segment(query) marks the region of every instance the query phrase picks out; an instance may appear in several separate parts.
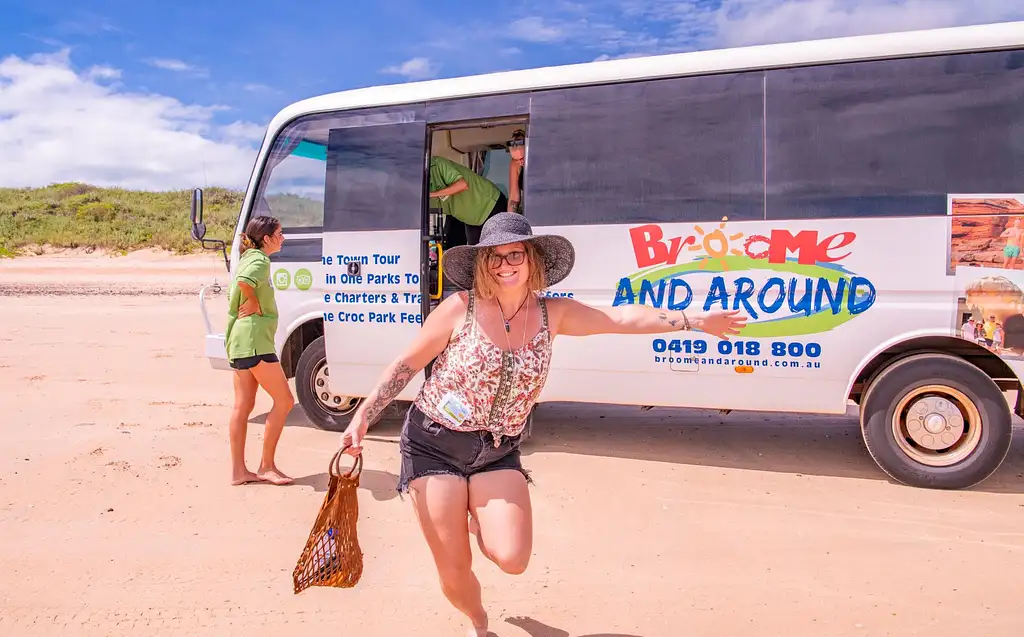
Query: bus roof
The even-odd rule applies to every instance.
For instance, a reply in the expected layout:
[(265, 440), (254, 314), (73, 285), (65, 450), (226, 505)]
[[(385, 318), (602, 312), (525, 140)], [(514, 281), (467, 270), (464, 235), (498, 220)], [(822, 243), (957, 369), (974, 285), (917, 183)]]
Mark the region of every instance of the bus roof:
[(728, 72), (732, 72), (899, 57), (1004, 49), (1024, 47), (1024, 21), (869, 35), (618, 59), (425, 81), (394, 84), (355, 89), (321, 95), (296, 102), (282, 109), (270, 123), (268, 132), (273, 136), (287, 122), (306, 114), (563, 87)]

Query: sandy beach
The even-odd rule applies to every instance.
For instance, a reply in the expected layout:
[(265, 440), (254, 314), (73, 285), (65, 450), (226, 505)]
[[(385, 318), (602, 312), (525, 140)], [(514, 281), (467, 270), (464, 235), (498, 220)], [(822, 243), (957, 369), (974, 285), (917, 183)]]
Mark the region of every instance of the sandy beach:
[[(69, 254), (0, 260), (0, 389), (8, 409), (0, 455), (0, 627), (3, 637), (73, 635), (253, 635), (462, 636), (460, 616), (445, 602), (409, 504), (396, 496), (399, 422), (385, 421), (370, 431), (361, 483), (359, 533), (366, 559), (363, 580), (352, 590), (316, 589), (294, 596), (290, 577), (325, 491), (327, 466), (339, 436), (313, 428), (296, 408), (279, 445), (279, 465), (297, 479), (292, 486), (229, 486), (227, 420), (232, 399), (230, 374), (212, 369), (202, 355), (202, 323), (195, 295), (202, 284), (229, 280), (218, 254), (181, 257), (141, 252), (125, 257)], [(1018, 419), (1013, 448), (999, 472), (974, 490), (945, 493), (895, 485), (875, 466), (860, 440), (855, 412), (833, 418), (553, 404), (541, 406), (523, 461), (533, 474), (536, 536), (533, 560), (525, 575), (508, 577), (473, 550), (494, 632), (498, 637), (901, 636), (1024, 635), (1020, 574), (1024, 569), (1024, 432)], [(249, 463), (257, 462), (268, 398), (261, 392), (250, 426)]]

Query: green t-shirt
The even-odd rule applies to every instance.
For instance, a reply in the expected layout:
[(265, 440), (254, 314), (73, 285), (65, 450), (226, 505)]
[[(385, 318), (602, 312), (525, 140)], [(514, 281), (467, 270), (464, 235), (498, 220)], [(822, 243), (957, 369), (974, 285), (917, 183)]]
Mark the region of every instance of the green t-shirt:
[(439, 201), (439, 198), (431, 198), (432, 207), (440, 207), (444, 213), (452, 216), (469, 225), (479, 226), (483, 224), (499, 197), (500, 191), (493, 183), (463, 166), (445, 158), (435, 156), (430, 159), (429, 180), (429, 191), (433, 192), (452, 185), (461, 178), (465, 180), (470, 188)]
[[(235, 277), (230, 286), (228, 320), (225, 335), (225, 344), (229, 360), (266, 354), (276, 353), (275, 338), (278, 321), (278, 312), (273, 285), (270, 280), (270, 261), (268, 256), (259, 249), (251, 248), (240, 257)], [(256, 297), (259, 302), (262, 314), (238, 318), (238, 308), (246, 299), (237, 283), (243, 281), (254, 288)]]

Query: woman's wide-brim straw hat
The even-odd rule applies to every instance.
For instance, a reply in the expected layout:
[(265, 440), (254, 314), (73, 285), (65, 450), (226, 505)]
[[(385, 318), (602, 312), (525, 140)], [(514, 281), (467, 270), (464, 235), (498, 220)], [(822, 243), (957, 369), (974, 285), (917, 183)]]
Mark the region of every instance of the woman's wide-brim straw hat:
[(476, 265), (476, 256), (481, 249), (521, 242), (528, 242), (536, 246), (543, 259), (545, 271), (545, 280), (548, 286), (553, 286), (565, 279), (571, 273), (575, 260), (575, 250), (570, 241), (563, 236), (546, 234), (535, 235), (529, 222), (521, 213), (503, 212), (493, 216), (483, 224), (479, 244), (456, 246), (443, 253), (443, 275), (462, 289), (472, 289)]

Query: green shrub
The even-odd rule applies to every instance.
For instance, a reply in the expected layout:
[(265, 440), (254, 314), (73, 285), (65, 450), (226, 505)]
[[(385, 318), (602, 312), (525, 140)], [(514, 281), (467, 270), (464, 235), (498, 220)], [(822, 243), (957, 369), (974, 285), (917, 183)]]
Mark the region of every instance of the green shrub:
[[(153, 247), (184, 253), (198, 251), (201, 245), (190, 238), (188, 218), (192, 190), (156, 192), (136, 191), (113, 188), (101, 188), (81, 183), (62, 183), (40, 188), (0, 188), (0, 256), (11, 256), (26, 245), (48, 245), (58, 248), (90, 247), (121, 251)], [(243, 197), (242, 192), (219, 188), (204, 189), (204, 214), (208, 238), (220, 238), (230, 243)]]
[(76, 215), (77, 219), (90, 220), (97, 222), (106, 222), (113, 221), (117, 216), (117, 210), (114, 204), (107, 202), (94, 201), (77, 206)]

